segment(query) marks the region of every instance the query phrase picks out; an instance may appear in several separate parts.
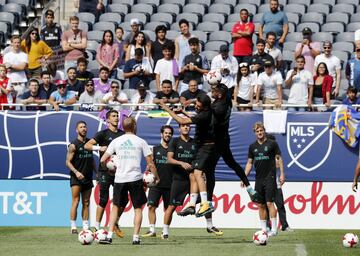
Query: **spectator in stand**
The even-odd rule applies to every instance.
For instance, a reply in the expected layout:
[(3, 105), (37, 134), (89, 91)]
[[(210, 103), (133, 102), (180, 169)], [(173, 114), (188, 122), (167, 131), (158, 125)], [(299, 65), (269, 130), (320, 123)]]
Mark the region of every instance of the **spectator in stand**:
[[(75, 104), (77, 100), (76, 96), (76, 92), (67, 90), (67, 81), (65, 80), (59, 80), (57, 84), (57, 91), (54, 91), (51, 95), (49, 99), (49, 102), (53, 107), (55, 111), (64, 110), (71, 110), (74, 108), (69, 106), (70, 105)], [(64, 104), (67, 106), (60, 106), (60, 104)]]
[(77, 65), (76, 78), (81, 84), (85, 85), (87, 82), (88, 81), (93, 79), (94, 77), (93, 73), (92, 73), (88, 71), (87, 70), (88, 61), (83, 57), (82, 57), (77, 60)]
[(56, 84), (58, 80), (65, 80), (66, 77), (64, 71), (62, 70), (57, 69), (57, 64), (55, 62), (51, 62), (47, 67), (47, 71), (50, 73), (51, 77), (51, 81), (55, 84)]
[(164, 57), (159, 60), (156, 65), (154, 70), (156, 81), (157, 91), (161, 91), (161, 87), (162, 81), (166, 80), (166, 79), (171, 81), (174, 86), (173, 89), (177, 91), (178, 90), (179, 82), (179, 70), (178, 65), (176, 59), (174, 59), (174, 49), (175, 51), (174, 43), (170, 41), (162, 45), (162, 53)]
[(125, 63), (124, 72), (124, 78), (129, 79), (129, 87), (130, 97), (134, 94), (135, 94), (137, 89), (137, 85), (141, 82), (146, 86), (144, 87), (149, 87), (149, 84), (151, 80), (153, 71), (149, 61), (148, 59), (143, 57), (144, 51), (140, 48), (136, 49), (135, 50), (135, 58), (131, 59)]
[(114, 43), (116, 43), (118, 47), (119, 59), (118, 64), (118, 68), (122, 70), (125, 64), (125, 49), (124, 51), (125, 44), (125, 40), (123, 39), (124, 31), (122, 27), (117, 27), (115, 31), (115, 38)]
[(265, 52), (265, 41), (261, 39), (258, 39), (256, 45), (257, 50), (256, 52), (252, 57), (250, 61), (250, 69), (252, 73), (256, 73), (257, 76), (264, 72), (264, 62), (267, 61), (272, 61), (270, 62), (274, 63), (274, 58), (273, 60), (272, 56)]
[(43, 91), (46, 95), (46, 99), (50, 99), (49, 98), (52, 92), (56, 91), (57, 89), (55, 84), (51, 83), (51, 76), (49, 72), (47, 71), (43, 71), (41, 74), (41, 78), (40, 91)]
[(114, 43), (113, 31), (109, 30), (105, 30), (107, 31), (104, 31), (103, 38), (101, 44), (98, 46), (96, 55), (96, 59), (100, 66), (101, 67), (106, 67), (108, 68), (110, 72), (109, 76), (112, 80), (117, 78), (117, 69), (119, 58), (120, 58), (118, 45)]
[(313, 79), (314, 80), (313, 99), (313, 103), (316, 104), (325, 104), (325, 107), (317, 107), (316, 110), (319, 111), (326, 111), (330, 106), (331, 105), (330, 98), (333, 82), (333, 78), (329, 73), (329, 71), (325, 62), (320, 62), (316, 69), (316, 74)]
[(137, 32), (134, 37), (134, 38), (131, 42), (131, 43), (127, 48), (125, 59), (125, 61), (127, 61), (135, 57), (135, 49), (139, 49), (138, 48), (142, 49), (146, 58), (150, 61), (151, 57), (151, 49), (149, 45), (147, 45), (145, 35), (143, 32)]
[[(152, 104), (154, 99), (155, 95), (147, 89), (143, 83), (140, 83), (137, 87), (138, 89), (136, 93), (132, 96), (131, 101), (132, 104)], [(132, 110), (139, 111), (137, 110), (147, 111), (152, 109), (155, 107), (149, 106), (136, 106), (132, 108), (134, 109)]]
[(226, 45), (221, 45), (219, 50), (219, 54), (212, 59), (210, 71), (217, 71), (221, 73), (222, 77), (221, 83), (226, 85), (229, 89), (228, 93), (232, 97), (236, 83), (236, 78), (238, 71), (238, 63), (235, 57), (229, 55), (229, 47)]
[(75, 8), (78, 8), (78, 12), (89, 12), (94, 14), (96, 18), (96, 22), (98, 20), (99, 16), (103, 13), (105, 9), (104, 2), (103, 0), (75, 0), (74, 3)]
[(205, 91), (202, 90), (198, 88), (198, 84), (196, 80), (190, 80), (189, 83), (189, 89), (183, 92), (182, 93), (180, 97), (180, 102), (187, 112), (188, 111), (195, 111), (195, 104), (197, 97), (202, 95), (202, 94), (206, 95)]
[(79, 99), (79, 97), (84, 90), (84, 84), (83, 84), (79, 81), (76, 78), (76, 68), (72, 67), (70, 67), (67, 71), (67, 81), (68, 91), (75, 91), (77, 96), (77, 99)]
[[(130, 20), (130, 23), (132, 31), (128, 34), (127, 35), (124, 40), (125, 41), (125, 45), (124, 49), (127, 50), (128, 47), (134, 39), (136, 34), (141, 31), (140, 30), (141, 23), (138, 18), (134, 18)], [(143, 33), (147, 45), (150, 50), (151, 47), (151, 42), (150, 38), (147, 34)]]
[(304, 69), (311, 72), (313, 75), (314, 69), (314, 65), (315, 57), (319, 55), (321, 51), (320, 44), (320, 42), (313, 42), (312, 39), (312, 31), (309, 27), (305, 27), (302, 31), (303, 36), (303, 40), (302, 42), (297, 44), (296, 46), (295, 53), (295, 59), (300, 56), (304, 56), (305, 58), (305, 65)]
[(109, 78), (109, 71), (107, 67), (101, 67), (99, 73), (99, 78), (95, 78), (93, 79), (95, 88), (96, 91), (100, 91), (103, 94), (105, 94), (109, 92), (110, 90), (111, 81)]
[(248, 21), (249, 13), (247, 9), (240, 9), (240, 21), (234, 24), (232, 31), (232, 37), (234, 41), (234, 45), (233, 54), (236, 59), (238, 63), (249, 62), (251, 58), (252, 54), (253, 46), (252, 37), (254, 33), (255, 28), (254, 24), (250, 21)]
[(183, 81), (180, 84), (180, 95), (184, 91), (188, 89), (188, 84), (190, 80), (196, 80), (198, 83), (198, 87), (202, 90), (203, 79), (203, 75), (207, 73), (210, 68), (206, 57), (200, 53), (200, 46), (198, 38), (193, 37), (189, 39), (189, 43), (191, 51), (191, 53), (184, 58), (182, 66), (181, 71), (184, 77)]
[[(86, 104), (88, 105), (101, 103), (102, 97), (103, 99), (103, 95), (100, 91), (96, 91), (94, 87), (94, 83), (92, 80), (88, 80), (87, 82), (86, 80), (85, 88), (84, 92), (80, 95), (78, 102), (80, 104)], [(100, 107), (91, 106), (87, 106), (89, 107), (82, 106), (83, 109), (81, 110), (96, 110)]]
[(44, 41), (40, 40), (39, 34), (37, 28), (31, 28), (25, 39), (21, 43), (21, 50), (28, 54), (28, 68), (29, 76), (33, 78), (39, 78), (43, 68), (43, 66), (46, 67), (48, 59), (52, 56), (52, 50)]
[(358, 91), (360, 88), (360, 46), (358, 43), (356, 46), (355, 52), (355, 56), (350, 59), (347, 63), (345, 72), (347, 80), (349, 81), (349, 85), (352, 87), (355, 87)]
[(191, 52), (190, 46), (188, 40), (193, 37), (194, 37), (190, 32), (189, 27), (189, 23), (186, 19), (182, 19), (178, 22), (181, 34), (181, 35), (175, 38), (175, 56), (174, 56), (178, 63), (180, 69), (183, 65), (183, 61), (185, 57), (185, 56), (189, 55)]
[(262, 17), (260, 23), (259, 33), (259, 37), (260, 39), (264, 39), (267, 33), (271, 31), (275, 32), (276, 36), (276, 46), (282, 48), (289, 30), (288, 21), (288, 19), (286, 15), (283, 11), (279, 10), (279, 4), (278, 0), (270, 0), (270, 11), (265, 12)]
[(248, 62), (243, 62), (239, 64), (239, 71), (237, 75), (237, 85), (235, 88), (233, 99), (234, 101), (234, 105), (241, 104), (249, 104), (250, 107), (238, 107), (239, 112), (240, 111), (251, 111), (251, 106), (253, 102), (254, 94), (255, 91), (256, 93), (256, 75), (250, 73), (250, 68)]
[(85, 57), (84, 55), (87, 45), (87, 32), (79, 29), (79, 18), (73, 15), (70, 19), (70, 25), (71, 29), (66, 31), (62, 35), (62, 48), (65, 53), (65, 59), (64, 70), (68, 70), (69, 67), (76, 67), (78, 58)]
[(54, 11), (49, 9), (45, 12), (45, 24), (41, 29), (40, 36), (42, 41), (43, 40), (52, 50), (55, 50), (59, 49), (61, 43), (61, 39), (62, 31), (61, 26), (56, 23), (54, 23)]
[(153, 99), (153, 103), (156, 104), (165, 104), (167, 103), (174, 104), (179, 102), (179, 96), (178, 92), (174, 91), (172, 88), (172, 82), (169, 80), (164, 80), (162, 83), (162, 90), (157, 92), (155, 98)]
[[(30, 104), (44, 104), (48, 102), (46, 93), (44, 91), (40, 90), (39, 83), (37, 79), (33, 78), (29, 80), (29, 90), (25, 92), (22, 96), (22, 98), (21, 103), (25, 105)], [(27, 109), (26, 110), (36, 111), (34, 110), (46, 110), (45, 106), (29, 106), (25, 108)]]
[(314, 63), (314, 69), (316, 70), (320, 63), (324, 62), (326, 64), (329, 75), (331, 75), (333, 79), (332, 89), (332, 93), (333, 98), (337, 97), (339, 94), (340, 85), (341, 77), (341, 63), (339, 58), (333, 55), (332, 54), (332, 43), (329, 41), (325, 41), (323, 44), (323, 50), (324, 52), (316, 57)]
[[(6, 75), (6, 69), (5, 65), (1, 64), (0, 65), (0, 110), (5, 110), (10, 108), (2, 106), (2, 104), (14, 103), (13, 102), (13, 97), (11, 93), (7, 90), (8, 84), (8, 79)], [(8, 99), (9, 97), (9, 101)]]
[[(164, 25), (160, 25), (155, 28), (156, 40), (152, 43), (151, 54), (154, 63), (154, 67), (156, 67), (157, 61), (163, 58), (164, 58), (163, 51), (163, 46), (169, 44), (173, 44), (173, 41), (166, 38), (166, 35), (167, 29)], [(172, 52), (174, 56), (174, 52), (175, 48)]]
[(26, 88), (25, 84), (27, 83), (27, 77), (25, 72), (28, 66), (28, 55), (20, 50), (20, 37), (16, 35), (11, 37), (11, 47), (9, 51), (4, 55), (4, 63), (7, 69), (7, 75), (9, 79), (9, 84), (8, 89), (16, 99), (15, 103), (21, 101), (22, 94), (25, 92)]
[[(296, 65), (293, 69), (288, 71), (286, 78), (285, 85), (290, 88), (290, 93), (288, 99), (288, 104), (301, 105), (308, 105), (309, 108), (311, 108), (313, 95), (313, 80), (312, 73), (309, 71), (304, 69), (305, 63), (305, 56), (300, 56), (296, 58)], [(306, 111), (306, 107), (289, 107), (287, 111)]]
[[(353, 87), (348, 87), (347, 92), (347, 96), (342, 102), (343, 104), (351, 106), (354, 105), (360, 105), (360, 100), (357, 96), (358, 91), (357, 88)], [(356, 107), (357, 111), (359, 108), (360, 107)]]
[(264, 64), (265, 71), (258, 76), (257, 82), (257, 86), (256, 99), (255, 104), (259, 104), (261, 91), (263, 91), (263, 98), (262, 102), (265, 104), (274, 104), (276, 108), (280, 108), (282, 103), (282, 86), (283, 80), (282, 75), (278, 72), (274, 70), (274, 65), (272, 61), (266, 60)]
[(280, 71), (280, 69), (282, 66), (283, 61), (283, 57), (280, 49), (279, 49), (275, 47), (276, 35), (274, 32), (271, 31), (266, 34), (266, 43), (264, 51), (269, 54), (273, 58), (276, 70)]
[[(111, 104), (111, 107), (116, 110), (120, 111), (121, 109), (121, 107), (115, 105), (119, 105), (130, 102), (129, 101), (127, 96), (124, 92), (120, 91), (120, 86), (118, 82), (116, 81), (112, 81), (111, 84), (111, 91), (105, 94), (102, 99), (101, 102), (105, 104)], [(103, 109), (104, 108), (103, 106), (99, 109)]]

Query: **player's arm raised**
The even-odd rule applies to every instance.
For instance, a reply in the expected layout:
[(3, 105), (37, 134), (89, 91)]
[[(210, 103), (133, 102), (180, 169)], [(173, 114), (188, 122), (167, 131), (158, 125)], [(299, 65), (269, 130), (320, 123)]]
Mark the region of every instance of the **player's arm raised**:
[(277, 155), (275, 156), (278, 162), (280, 171), (280, 175), (279, 180), (281, 185), (283, 185), (285, 182), (285, 174), (284, 169), (283, 160), (281, 156), (282, 155)]
[(356, 166), (354, 176), (352, 187), (352, 189), (355, 193), (357, 191), (358, 181), (358, 179), (360, 175), (360, 159), (359, 159)]
[(70, 144), (68, 150), (66, 158), (66, 165), (68, 169), (76, 175), (76, 177), (80, 180), (84, 179), (84, 177), (82, 173), (77, 170), (76, 169), (71, 162), (74, 156), (75, 152), (76, 149), (74, 144)]
[(188, 117), (182, 118), (184, 117), (180, 117), (172, 110), (165, 104), (164, 103), (160, 103), (160, 105), (164, 111), (168, 112), (170, 115), (177, 123), (182, 124), (192, 124), (192, 120)]

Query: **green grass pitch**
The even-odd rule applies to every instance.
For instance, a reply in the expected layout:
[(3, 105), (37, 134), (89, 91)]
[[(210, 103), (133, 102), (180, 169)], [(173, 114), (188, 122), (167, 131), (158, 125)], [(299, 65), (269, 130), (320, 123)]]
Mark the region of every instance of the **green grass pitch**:
[[(213, 255), (219, 256), (230, 255), (270, 255), (283, 256), (300, 255), (298, 256), (308, 255), (321, 256), (360, 255), (360, 246), (353, 248), (344, 248), (342, 245), (342, 236), (349, 231), (341, 230), (296, 230), (293, 232), (280, 232), (277, 237), (270, 237), (266, 246), (257, 246), (252, 243), (252, 234), (257, 230), (247, 229), (224, 229), (224, 236), (218, 237), (207, 233), (205, 229), (170, 229), (170, 239), (167, 241), (161, 240), (160, 237), (152, 238), (142, 238), (142, 245), (138, 246), (131, 245), (132, 233), (132, 229), (128, 228), (124, 229), (126, 236), (122, 239), (114, 236), (113, 245), (104, 245), (94, 244), (86, 246), (81, 245), (77, 240), (77, 235), (70, 235), (70, 228), (30, 227), (0, 227), (0, 255), (34, 255), (38, 256), (53, 255), (123, 255), (128, 256), (139, 255), (144, 256), (149, 255), (156, 256), (185, 255), (210, 256)], [(359, 235), (360, 231), (350, 231)], [(142, 227), (142, 234), (147, 230)], [(159, 235), (162, 229), (157, 229)]]

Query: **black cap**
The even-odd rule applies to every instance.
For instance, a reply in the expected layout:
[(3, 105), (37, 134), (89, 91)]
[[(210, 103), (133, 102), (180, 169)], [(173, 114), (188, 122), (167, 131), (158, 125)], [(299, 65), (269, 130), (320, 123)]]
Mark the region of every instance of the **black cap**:
[(263, 65), (266, 66), (273, 66), (273, 62), (269, 60), (266, 60)]
[(312, 34), (312, 30), (308, 27), (305, 27), (302, 31), (303, 36), (305, 34)]
[(139, 81), (138, 85), (137, 83), (137, 89), (139, 90), (144, 89), (142, 90), (147, 90), (148, 89), (146, 85), (145, 87), (145, 85), (142, 81)]
[(220, 47), (220, 51), (219, 49), (220, 53), (225, 53), (229, 52), (229, 48), (228, 45), (221, 45)]

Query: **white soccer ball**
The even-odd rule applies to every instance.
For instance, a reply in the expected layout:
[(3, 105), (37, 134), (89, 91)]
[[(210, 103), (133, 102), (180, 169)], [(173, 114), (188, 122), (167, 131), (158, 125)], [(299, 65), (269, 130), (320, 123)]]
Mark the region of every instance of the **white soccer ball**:
[(359, 241), (358, 236), (356, 234), (350, 233), (348, 233), (344, 235), (343, 240), (343, 246), (347, 248), (349, 248), (356, 247)]
[(108, 158), (106, 162), (106, 166), (109, 171), (115, 172), (117, 167), (118, 160), (116, 156), (117, 155), (112, 155), (112, 156)]
[(94, 238), (94, 234), (89, 230), (82, 230), (78, 235), (78, 241), (83, 245), (89, 245), (93, 242)]
[(222, 76), (220, 72), (213, 70), (207, 73), (206, 77), (208, 84), (213, 85), (220, 83), (222, 79)]
[(150, 187), (152, 187), (156, 185), (155, 180), (155, 176), (150, 172), (146, 171), (143, 175), (143, 181), (145, 185), (145, 186)]
[(98, 230), (95, 232), (94, 239), (95, 242), (99, 243), (100, 240), (104, 240), (107, 237), (108, 233), (106, 230), (102, 229)]
[(253, 236), (253, 240), (254, 244), (259, 245), (265, 245), (267, 244), (268, 236), (266, 232), (262, 231), (258, 231), (256, 232), (255, 232)]

